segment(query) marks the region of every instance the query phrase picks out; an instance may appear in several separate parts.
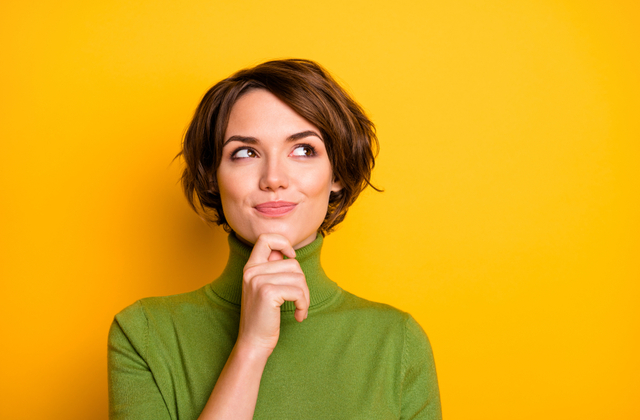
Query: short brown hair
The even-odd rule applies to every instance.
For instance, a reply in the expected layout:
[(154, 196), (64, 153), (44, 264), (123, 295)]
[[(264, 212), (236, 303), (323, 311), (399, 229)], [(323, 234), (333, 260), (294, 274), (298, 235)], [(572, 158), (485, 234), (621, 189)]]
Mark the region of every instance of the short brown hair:
[(230, 231), (222, 207), (216, 176), (216, 172), (221, 160), (224, 137), (232, 107), (241, 95), (251, 89), (258, 88), (265, 89), (277, 97), (320, 130), (336, 180), (342, 183), (343, 189), (330, 195), (327, 213), (319, 231), (323, 236), (344, 219), (349, 208), (368, 184), (378, 191), (369, 181), (379, 147), (374, 125), (367, 117), (362, 109), (338, 84), (325, 69), (313, 61), (300, 59), (287, 59), (270, 61), (240, 71), (216, 84), (204, 95), (184, 136), (181, 153), (186, 164), (181, 181), (186, 196), (192, 208), (203, 216)]

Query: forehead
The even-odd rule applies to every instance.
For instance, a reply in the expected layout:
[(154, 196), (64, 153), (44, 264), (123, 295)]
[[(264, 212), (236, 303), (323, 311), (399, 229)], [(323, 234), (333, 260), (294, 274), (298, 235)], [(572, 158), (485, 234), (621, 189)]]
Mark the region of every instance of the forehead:
[(274, 137), (288, 136), (298, 131), (311, 130), (320, 132), (315, 126), (296, 112), (289, 106), (272, 93), (264, 89), (252, 89), (244, 94), (236, 101), (231, 110), (225, 134), (225, 140), (232, 136), (237, 135), (260, 137)]

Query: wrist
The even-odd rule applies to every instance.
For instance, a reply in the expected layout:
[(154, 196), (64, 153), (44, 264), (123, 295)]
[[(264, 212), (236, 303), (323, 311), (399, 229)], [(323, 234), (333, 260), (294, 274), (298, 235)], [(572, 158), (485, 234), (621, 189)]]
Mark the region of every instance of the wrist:
[(254, 365), (266, 364), (267, 361), (274, 349), (253, 344), (243, 340), (238, 340), (235, 345), (232, 352), (233, 355), (247, 363)]

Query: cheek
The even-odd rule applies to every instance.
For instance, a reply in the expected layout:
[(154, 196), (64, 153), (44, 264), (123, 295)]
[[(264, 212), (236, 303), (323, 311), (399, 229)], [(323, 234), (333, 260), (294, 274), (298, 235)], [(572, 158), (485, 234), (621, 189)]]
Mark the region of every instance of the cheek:
[(223, 208), (226, 215), (232, 211), (242, 196), (242, 186), (240, 183), (234, 182), (231, 176), (224, 171), (218, 170), (217, 176), (218, 188)]
[(332, 183), (332, 175), (330, 171), (317, 171), (319, 172), (308, 173), (298, 178), (298, 181), (301, 189), (306, 192), (307, 195), (312, 197), (328, 195), (330, 191)]

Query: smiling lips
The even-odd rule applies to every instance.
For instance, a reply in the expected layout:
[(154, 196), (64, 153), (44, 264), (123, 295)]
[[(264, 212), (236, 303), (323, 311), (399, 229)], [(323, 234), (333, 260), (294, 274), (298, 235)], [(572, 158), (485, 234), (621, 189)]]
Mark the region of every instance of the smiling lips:
[(296, 203), (281, 201), (275, 201), (271, 202), (268, 202), (257, 205), (255, 208), (258, 212), (264, 215), (273, 217), (277, 216), (281, 216), (286, 214), (290, 212), (296, 207)]

